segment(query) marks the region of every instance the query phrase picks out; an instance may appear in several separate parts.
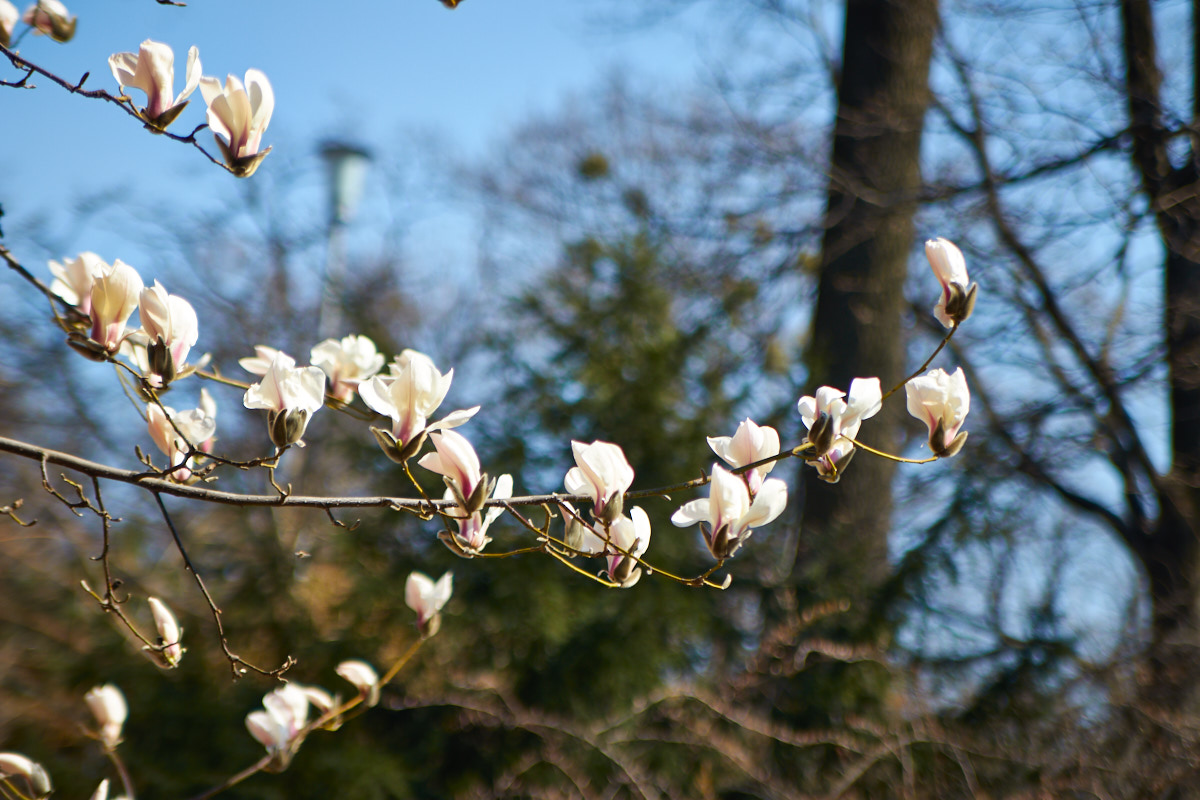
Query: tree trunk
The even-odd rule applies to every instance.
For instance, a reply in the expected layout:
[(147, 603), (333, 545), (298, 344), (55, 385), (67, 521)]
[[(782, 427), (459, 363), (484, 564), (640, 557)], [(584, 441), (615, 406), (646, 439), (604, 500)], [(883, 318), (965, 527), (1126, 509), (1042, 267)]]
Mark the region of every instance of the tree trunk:
[[(938, 24), (937, 0), (848, 0), (818, 295), (809, 354), (809, 391), (826, 384), (845, 391), (853, 378), (879, 376), (886, 389), (904, 376), (903, 287), (913, 243), (913, 217), (921, 181), (919, 165), (921, 133), (929, 99), (928, 78), (934, 32)], [(888, 536), (891, 525), (892, 462), (859, 451), (838, 485), (825, 484), (810, 467), (803, 469), (801, 495), (804, 499), (795, 577), (801, 603), (848, 599), (852, 609), (836, 621), (839, 638), (849, 636), (851, 642), (878, 638), (877, 617), (871, 609), (889, 573)], [(904, 414), (903, 398), (894, 398), (862, 428), (863, 441), (892, 452), (897, 444), (899, 423)], [(835, 715), (868, 711), (850, 706), (874, 703), (855, 687), (826, 696), (848, 698), (843, 708), (828, 709)]]
[[(1160, 512), (1150, 535), (1129, 543), (1144, 568), (1152, 605), (1151, 647), (1148, 655), (1145, 699), (1164, 708), (1176, 710), (1196, 703), (1200, 676), (1195, 669), (1198, 588), (1200, 584), (1200, 542), (1197, 538), (1197, 505), (1200, 500), (1200, 206), (1195, 141), (1183, 165), (1172, 167), (1166, 146), (1173, 135), (1166, 127), (1161, 101), (1162, 75), (1158, 65), (1154, 22), (1149, 0), (1126, 0), (1122, 4), (1122, 22), (1133, 163), (1152, 208), (1165, 253), (1165, 339), (1170, 397), (1172, 460), (1170, 473), (1155, 486)], [(1193, 4), (1193, 48), (1200, 25), (1198, 3)], [(1194, 51), (1193, 80), (1200, 83), (1200, 61)], [(1197, 115), (1200, 94), (1193, 83), (1193, 117)]]

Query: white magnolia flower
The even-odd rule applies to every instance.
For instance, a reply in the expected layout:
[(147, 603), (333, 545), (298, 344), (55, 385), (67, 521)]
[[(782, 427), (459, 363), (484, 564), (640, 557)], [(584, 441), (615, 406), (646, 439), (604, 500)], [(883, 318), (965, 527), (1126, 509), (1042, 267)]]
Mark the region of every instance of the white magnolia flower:
[(141, 43), (138, 53), (126, 52), (118, 53), (109, 57), (109, 67), (123, 94), (130, 88), (139, 89), (146, 94), (147, 104), (141, 111), (141, 117), (154, 128), (165, 129), (182, 111), (187, 104), (187, 99), (199, 85), (202, 69), (197, 47), (193, 46), (188, 51), (185, 86), (179, 96), (173, 96), (174, 78), (174, 52), (168, 44), (147, 39)]
[(318, 368), (312, 366), (297, 368), (293, 359), (282, 353), (277, 353), (262, 381), (251, 385), (245, 394), (243, 402), (247, 409), (267, 409), (269, 434), (273, 443), (278, 447), (294, 444), (303, 446), (302, 438), (312, 415), (324, 405), (325, 374)]
[(863, 421), (875, 415), (881, 409), (882, 395), (879, 378), (856, 378), (851, 383), (849, 395), (833, 387), (823, 386), (818, 389), (815, 396), (802, 397), (797, 404), (808, 433), (806, 439), (813, 445), (811, 453), (817, 457), (809, 462), (816, 467), (821, 478), (831, 483), (838, 481), (854, 452), (854, 444), (850, 440), (856, 437)]
[(245, 723), (248, 730), (267, 750), (273, 760), (272, 766), (277, 770), (285, 768), (294, 754), (294, 742), (306, 725), (310, 701), (309, 694), (300, 686), (290, 683), (267, 694), (263, 699), (264, 711), (254, 711), (247, 715)]
[(64, 259), (62, 264), (51, 259), (48, 263), (49, 269), (55, 278), (50, 287), (52, 292), (86, 316), (90, 316), (92, 287), (96, 279), (112, 268), (94, 252), (82, 252), (74, 259)]
[[(217, 412), (217, 404), (205, 387), (201, 391), (199, 404), (196, 410), (200, 412), (201, 417), (214, 420), (214, 429)], [(211, 453), (215, 439), (215, 432), (197, 443), (198, 448), (207, 453)]]
[[(148, 430), (156, 445), (169, 459), (169, 479), (181, 483), (187, 482), (192, 476), (192, 464), (187, 454), (194, 448), (201, 449), (210, 442), (215, 433), (216, 421), (203, 407), (203, 393), (201, 407), (178, 413), (170, 407), (160, 407), (153, 403), (147, 405)], [(215, 405), (209, 402), (215, 413)]]
[(137, 307), (140, 294), (144, 286), (142, 279), (135, 269), (118, 259), (100, 275), (95, 278), (91, 292), (92, 340), (100, 344), (109, 352), (116, 352), (124, 335), (127, 321)]
[(96, 687), (86, 693), (85, 699), (99, 726), (99, 739), (106, 749), (114, 749), (120, 743), (122, 728), (128, 714), (128, 707), (124, 696), (117, 686), (111, 683)]
[(450, 387), (454, 371), (450, 370), (442, 375), (428, 356), (407, 348), (389, 365), (389, 375), (376, 376), (359, 386), (359, 395), (371, 409), (392, 419), (391, 432), (377, 428), (371, 428), (386, 456), (401, 464), (417, 453), (427, 433), (458, 427), (470, 419), (479, 410), (478, 406), (464, 410), (456, 410), (437, 422), (429, 423), (428, 419), (443, 401)]
[(68, 42), (75, 34), (77, 18), (71, 16), (66, 8), (60, 0), (40, 0), (26, 8), (22, 18), (24, 22), (32, 27), (37, 35), (48, 35), (52, 40), (62, 43)]
[(178, 666), (184, 652), (181, 642), (182, 631), (174, 615), (164, 603), (157, 598), (151, 597), (148, 600), (162, 650), (144, 648), (159, 665), (169, 669)]
[(906, 385), (907, 407), (910, 414), (926, 423), (929, 433), (929, 445), (932, 452), (939, 457), (947, 457), (957, 454), (967, 439), (967, 432), (960, 430), (969, 411), (970, 397), (965, 375), (960, 367), (951, 375), (940, 369), (934, 369), (924, 375), (913, 379)]
[(405, 602), (417, 615), (417, 626), (422, 636), (426, 638), (435, 634), (440, 626), (440, 612), (452, 595), (452, 572), (446, 572), (436, 583), (423, 573), (414, 571), (407, 578), (405, 589)]
[(781, 514), (787, 504), (787, 489), (784, 480), (770, 479), (763, 482), (759, 491), (752, 501), (745, 481), (718, 465), (713, 465), (710, 484), (710, 497), (690, 501), (676, 511), (671, 520), (676, 526), (684, 527), (700, 523), (704, 532), (706, 543), (713, 557), (719, 560), (731, 557), (750, 535), (751, 529), (771, 522)]
[[(749, 418), (740, 423), (733, 437), (706, 437), (710, 447), (718, 457), (734, 468), (742, 467), (768, 457), (778, 455), (780, 451), (780, 441), (778, 433), (774, 428), (767, 426), (759, 426)], [(744, 473), (744, 477), (752, 496), (758, 492), (764, 478), (775, 466), (776, 462), (771, 462)]]
[(586, 444), (572, 440), (572, 448), (577, 466), (570, 469), (564, 479), (565, 489), (572, 494), (585, 494), (593, 497), (595, 518), (603, 522), (611, 522), (620, 516), (623, 506), (624, 493), (633, 482), (634, 472), (619, 445), (601, 441)]
[(348, 660), (339, 664), (336, 669), (336, 673), (351, 683), (366, 699), (366, 706), (372, 707), (378, 704), (380, 696), (379, 676), (370, 664), (361, 660)]
[[(281, 354), (278, 349), (264, 345), (255, 345), (255, 357), (247, 357), (239, 359), (238, 363), (246, 371), (262, 377), (268, 373), (276, 356)], [(295, 367), (295, 360), (283, 353), (285, 364), (290, 367)]]
[(604, 551), (606, 544), (602, 534), (597, 534), (592, 524), (585, 521), (571, 503), (564, 500), (559, 500), (563, 509), (564, 527), (564, 544), (574, 552), (568, 553), (568, 557), (572, 557), (577, 554), (596, 555)]
[(198, 339), (198, 319), (195, 311), (189, 302), (180, 296), (168, 294), (160, 282), (156, 281), (154, 286), (143, 289), (139, 295), (139, 312), (143, 330), (147, 337), (147, 354), (151, 373), (159, 379), (158, 386), (170, 383), (184, 367), (188, 354)]
[(52, 785), (48, 775), (43, 767), (22, 754), (11, 752), (0, 752), (0, 778), (5, 782), (11, 783), (23, 790), (22, 795), (37, 798), (44, 798), (52, 792)]
[(632, 507), (629, 516), (622, 515), (617, 517), (608, 528), (609, 539), (605, 551), (607, 570), (610, 580), (621, 588), (629, 588), (636, 584), (641, 576), (642, 570), (637, 561), (647, 550), (651, 534), (649, 518), (641, 507)]
[(974, 308), (978, 285), (970, 283), (964, 257), (960, 249), (947, 239), (939, 238), (926, 241), (925, 246), (926, 256), (943, 290), (934, 310), (935, 317), (947, 328), (952, 328), (966, 320), (971, 314)]
[(330, 385), (329, 394), (344, 403), (350, 403), (359, 384), (375, 375), (384, 366), (384, 356), (378, 352), (374, 343), (369, 337), (359, 335), (345, 337), (340, 340), (330, 338), (313, 347), (310, 354), (310, 363), (326, 372)]
[(252, 68), (245, 73), (245, 84), (229, 74), (223, 88), (218, 79), (206, 76), (200, 79), (200, 91), (208, 107), (207, 120), (231, 170), (241, 177), (247, 177), (253, 173), (271, 148), (262, 149), (261, 140), (274, 110), (274, 96), (270, 83), (261, 71)]
[(10, 44), (12, 35), (20, 15), (17, 7), (8, 0), (0, 0), (0, 44), (6, 47)]
[[(458, 513), (453, 515), (458, 528), (456, 532), (444, 531), (440, 538), (455, 552), (465, 557), (471, 557), (479, 553), (492, 539), (486, 535), (490, 526), (504, 511), (503, 507), (493, 506), (485, 511), (481, 508), (469, 514), (459, 505), (452, 489), (447, 488), (444, 499), (455, 503)], [(495, 482), (489, 496), (484, 497), (484, 502), (512, 498), (513, 483), (511, 475), (503, 474)]]
[(481, 508), (488, 492), (478, 457), (473, 447), (466, 438), (454, 431), (438, 431), (430, 436), (436, 450), (420, 458), (419, 465), (434, 472), (441, 474), (459, 509), (466, 513), (473, 513)]

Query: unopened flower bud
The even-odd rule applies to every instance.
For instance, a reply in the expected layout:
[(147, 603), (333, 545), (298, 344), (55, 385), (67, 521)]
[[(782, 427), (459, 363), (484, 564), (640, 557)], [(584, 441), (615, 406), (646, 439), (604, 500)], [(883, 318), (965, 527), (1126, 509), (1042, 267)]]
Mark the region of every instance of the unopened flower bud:
[(60, 0), (39, 0), (25, 10), (23, 17), (23, 21), (33, 27), (39, 35), (47, 35), (53, 40), (60, 43), (67, 43), (75, 36), (77, 17), (69, 16), (69, 12)]
[(151, 374), (161, 377), (161, 385), (165, 386), (176, 378), (177, 372), (174, 358), (169, 347), (161, 337), (147, 345), (147, 355)]
[(970, 317), (973, 312), (975, 306), (978, 284), (973, 283), (967, 288), (960, 284), (954, 283), (948, 286), (946, 290), (949, 296), (945, 303), (945, 315), (951, 319), (954, 324), (960, 324)]
[(623, 493), (618, 493), (610, 497), (599, 510), (597, 517), (600, 522), (606, 526), (610, 525), (622, 515), (624, 502), (624, 497)]
[(113, 683), (94, 688), (85, 694), (85, 699), (99, 726), (99, 738), (104, 747), (110, 750), (115, 749), (121, 740), (121, 731), (128, 714), (128, 707), (122, 692)]
[(401, 450), (398, 446), (395, 437), (388, 431), (371, 425), (370, 429), (381, 449), (390, 460), (396, 463), (404, 463), (404, 459)]
[(567, 553), (568, 557), (574, 557), (578, 551), (583, 551), (585, 543), (585, 534), (588, 532), (586, 526), (579, 520), (572, 516), (567, 516), (565, 520), (564, 542), (572, 552)]
[(839, 482), (846, 468), (857, 452), (857, 449), (849, 449), (842, 453), (836, 460), (830, 459), (832, 462), (829, 470), (818, 470), (818, 477), (822, 480), (831, 484), (835, 484)]
[(807, 434), (807, 439), (813, 446), (812, 455), (818, 456), (825, 455), (831, 448), (835, 437), (833, 416), (823, 411), (816, 416)]
[(706, 542), (709, 546), (710, 552), (715, 559), (722, 560), (730, 557), (739, 544), (740, 540), (730, 538), (730, 525), (724, 524), (717, 530), (712, 532), (710, 536), (706, 537)]
[(461, 504), (467, 515), (472, 515), (480, 511), (493, 490), (495, 485), (495, 481), (489, 482), (488, 474), (484, 471), (481, 475), (470, 496), (465, 499), (465, 503)]
[(351, 683), (364, 695), (366, 706), (372, 707), (378, 704), (380, 697), (379, 677), (372, 666), (363, 660), (350, 660), (340, 663), (336, 670), (337, 674)]
[(631, 586), (638, 579), (633, 577), (636, 568), (640, 578), (640, 571), (637, 560), (628, 556), (620, 556), (619, 559), (613, 567), (610, 576), (613, 581), (623, 586)]
[(269, 412), (268, 416), (269, 434), (272, 442), (278, 447), (283, 447), (294, 444), (298, 446), (303, 446), (301, 439), (307, 427), (309, 412), (301, 407)]
[(177, 667), (185, 650), (181, 644), (182, 631), (175, 617), (168, 607), (159, 599), (152, 597), (148, 599), (162, 650), (154, 650), (149, 647), (145, 648), (160, 665), (166, 668), (172, 668)]

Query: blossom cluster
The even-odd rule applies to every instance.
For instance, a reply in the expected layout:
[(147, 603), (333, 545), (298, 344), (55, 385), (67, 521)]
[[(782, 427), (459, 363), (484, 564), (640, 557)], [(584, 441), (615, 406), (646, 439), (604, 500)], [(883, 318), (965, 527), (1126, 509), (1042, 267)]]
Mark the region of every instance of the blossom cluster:
[[(441, 372), (429, 356), (408, 348), (388, 362), (368, 336), (351, 335), (321, 342), (310, 350), (311, 365), (301, 367), (289, 354), (261, 344), (239, 364), (261, 380), (246, 387), (243, 406), (267, 411), (267, 433), (278, 452), (301, 445), (311, 419), (323, 406), (347, 407), (357, 398), (390, 424), (368, 428), (386, 458), (406, 466), (410, 460), (441, 478), (445, 488), (437, 513), (446, 524), (439, 537), (456, 555), (479, 556), (492, 540), (487, 533), (514, 494), (511, 475), (488, 476), (471, 442), (457, 430), (478, 414), (479, 406), (451, 411), (434, 420), (451, 387), (454, 371)], [(847, 390), (825, 385), (798, 401), (797, 408), (807, 434), (801, 446), (781, 451), (779, 431), (745, 418), (732, 435), (707, 438), (718, 460), (708, 474), (709, 496), (684, 503), (670, 518), (675, 526), (699, 525), (706, 548), (719, 565), (736, 554), (754, 530), (780, 517), (788, 502), (786, 482), (768, 476), (778, 459), (797, 454), (826, 482), (839, 482), (857, 451), (861, 426), (880, 411), (885, 396), (879, 377), (854, 378)], [(157, 283), (147, 289), (135, 269), (118, 260), (110, 266), (92, 252), (49, 265), (56, 279), (50, 289), (69, 306), (74, 346), (93, 357), (126, 356), (150, 389), (161, 389), (196, 370), (186, 360), (198, 337), (197, 315), (189, 303)], [(648, 515), (639, 507), (626, 508), (625, 497), (636, 476), (620, 445), (607, 441), (570, 442), (575, 464), (563, 477), (566, 496), (558, 502), (566, 525), (559, 545), (564, 556), (603, 556), (604, 582), (613, 587), (631, 588), (641, 577), (652, 532)], [(954, 456), (964, 447), (970, 395), (962, 368), (948, 374), (939, 367), (904, 383), (909, 412), (927, 425), (927, 445), (935, 458)], [(204, 390), (197, 408), (178, 412), (152, 398), (145, 411), (152, 440), (170, 461), (165, 475), (179, 483), (198, 480), (197, 462), (210, 454), (216, 426), (216, 404)], [(977, 287), (969, 282), (962, 251), (944, 238), (926, 243), (926, 254), (942, 289), (934, 314), (953, 332), (973, 311)], [(436, 632), (440, 605), (449, 594), (449, 587), (414, 575), (406, 591), (424, 636)], [(140, 310), (141, 328), (127, 329), (133, 310)], [(585, 516), (571, 502), (581, 498), (591, 500)], [(433, 450), (420, 455), (428, 441)]]
[(274, 93), (264, 73), (256, 69), (247, 70), (243, 81), (230, 73), (223, 84), (218, 78), (203, 76), (198, 50), (195, 46), (189, 47), (183, 91), (174, 96), (174, 52), (167, 44), (148, 39), (142, 42), (137, 53), (125, 52), (109, 56), (109, 67), (121, 90), (136, 89), (146, 94), (146, 105), (139, 109), (130, 105), (151, 130), (162, 133), (182, 112), (192, 94), (198, 87), (207, 107), (207, 122), (230, 170), (241, 177), (252, 175), (271, 148), (262, 146), (262, 138), (274, 111)]
[[(263, 696), (262, 709), (250, 712), (245, 718), (246, 729), (266, 749), (269, 759), (265, 771), (281, 771), (286, 768), (309, 732), (316, 729), (337, 730), (342, 724), (342, 712), (360, 703), (369, 708), (379, 704), (383, 683), (395, 674), (399, 664), (381, 679), (372, 665), (364, 660), (352, 659), (338, 663), (335, 672), (354, 688), (354, 696), (348, 703), (321, 687), (289, 682)], [(95, 740), (112, 756), (122, 743), (123, 728), (130, 712), (124, 693), (113, 683), (93, 687), (83, 697), (95, 721), (95, 728), (84, 728), (87, 735)], [(440, 625), (440, 612), (452, 595), (452, 575), (446, 572), (436, 583), (422, 573), (414, 572), (408, 578), (406, 585), (406, 603), (417, 613), (417, 626), (423, 640), (433, 635)], [(0, 795), (33, 798), (46, 798), (53, 790), (49, 775), (41, 765), (21, 753), (0, 752)], [(159, 646), (146, 648), (160, 665), (174, 668), (182, 657), (181, 630), (172, 613), (159, 599), (149, 598), (159, 640)], [(92, 800), (108, 800), (110, 782), (105, 778), (92, 795)]]
[[(114, 53), (108, 60), (112, 74), (122, 93), (135, 89), (145, 94), (146, 104), (139, 108), (127, 97), (120, 98), (153, 132), (162, 133), (178, 118), (188, 104), (190, 96), (199, 88), (207, 108), (206, 119), (229, 170), (240, 177), (253, 175), (271, 148), (262, 146), (262, 138), (274, 112), (274, 92), (264, 73), (256, 69), (247, 70), (243, 80), (230, 73), (223, 83), (216, 77), (204, 76), (197, 46), (190, 47), (187, 56), (184, 87), (178, 94), (174, 93), (175, 56), (171, 46), (147, 38), (136, 52)], [(74, 36), (77, 22), (60, 0), (37, 0), (19, 18), (37, 35), (45, 35), (58, 42), (67, 42)], [(17, 8), (8, 0), (0, 0), (0, 45), (10, 46), (18, 19)]]

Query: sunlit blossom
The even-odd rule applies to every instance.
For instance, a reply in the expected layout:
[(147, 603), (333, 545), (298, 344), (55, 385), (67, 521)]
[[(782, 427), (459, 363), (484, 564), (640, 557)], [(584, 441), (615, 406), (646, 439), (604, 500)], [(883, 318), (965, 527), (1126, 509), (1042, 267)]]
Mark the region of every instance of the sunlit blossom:
[(185, 651), (181, 644), (182, 631), (174, 615), (165, 603), (154, 597), (149, 597), (148, 601), (156, 628), (161, 649), (147, 647), (143, 649), (161, 666), (168, 668), (173, 668), (178, 666)]
[[(486, 535), (489, 527), (505, 511), (502, 507), (496, 506), (467, 513), (458, 504), (453, 491), (448, 488), (444, 496), (445, 500), (455, 502), (457, 513), (451, 514), (457, 527), (457, 531), (444, 531), (441, 538), (457, 554), (468, 557), (478, 554), (492, 539)], [(503, 474), (495, 481), (490, 493), (483, 501), (511, 499), (513, 484), (511, 475)]]
[(935, 317), (947, 328), (952, 328), (966, 320), (971, 314), (975, 305), (978, 284), (970, 284), (964, 257), (960, 249), (947, 239), (938, 238), (927, 241), (925, 245), (926, 256), (942, 288), (942, 292), (934, 310)]
[(283, 353), (276, 353), (262, 381), (251, 385), (244, 396), (243, 403), (248, 409), (264, 409), (268, 411), (268, 429), (271, 440), (278, 447), (292, 445), (303, 446), (302, 438), (312, 415), (323, 406), (326, 375), (321, 369), (312, 366), (297, 368), (293, 359)]
[[(237, 363), (246, 371), (259, 376), (267, 375), (276, 356), (281, 353), (278, 349), (265, 345), (255, 345), (255, 356), (240, 358)], [(290, 367), (295, 367), (295, 361), (284, 353), (284, 363)]]
[(198, 319), (195, 311), (187, 300), (177, 295), (168, 294), (165, 288), (156, 280), (154, 285), (143, 289), (139, 296), (139, 313), (143, 330), (147, 337), (147, 355), (150, 372), (156, 380), (152, 380), (152, 385), (167, 385), (183, 370), (189, 352), (198, 339)]
[(187, 104), (187, 98), (198, 88), (202, 69), (197, 47), (193, 46), (188, 51), (185, 85), (183, 91), (177, 96), (173, 96), (174, 78), (174, 52), (168, 44), (147, 39), (141, 43), (138, 53), (127, 52), (117, 53), (109, 57), (109, 65), (115, 80), (124, 92), (131, 88), (140, 90), (146, 94), (147, 103), (140, 113), (143, 119), (155, 129), (163, 130), (177, 118)]
[(420, 572), (414, 571), (407, 578), (405, 588), (405, 602), (417, 615), (417, 626), (423, 637), (429, 637), (435, 634), (440, 627), (440, 612), (452, 595), (453, 587), (453, 577), (451, 572), (446, 572), (436, 583), (426, 575)]
[(808, 433), (806, 440), (811, 446), (810, 455), (816, 457), (808, 462), (815, 466), (820, 477), (830, 483), (837, 483), (855, 451), (853, 442), (863, 421), (875, 415), (880, 410), (882, 399), (881, 385), (878, 378), (855, 378), (851, 384), (849, 394), (828, 386), (820, 387), (814, 396), (801, 397), (797, 405)]
[(244, 721), (250, 734), (265, 747), (272, 758), (271, 770), (280, 772), (289, 764), (298, 743), (293, 744), (307, 723), (310, 700), (309, 695), (299, 686), (290, 683), (267, 694), (263, 699), (264, 710), (250, 712)]
[(78, 18), (71, 16), (63, 3), (58, 0), (39, 0), (27, 8), (23, 15), (22, 20), (33, 28), (36, 34), (49, 36), (52, 40), (62, 43), (68, 42), (74, 37)]
[(169, 479), (184, 484), (192, 477), (192, 462), (188, 455), (194, 449), (200, 449), (214, 437), (216, 427), (215, 406), (209, 397), (209, 404), (213, 411), (211, 415), (204, 407), (203, 399), (200, 407), (179, 413), (170, 407), (160, 407), (154, 403), (147, 405), (148, 430), (157, 447), (169, 460)]
[[(707, 437), (708, 444), (715, 454), (732, 467), (742, 467), (769, 457), (778, 455), (780, 450), (780, 441), (778, 433), (774, 428), (767, 426), (759, 426), (749, 418), (741, 422), (733, 436)], [(742, 473), (752, 496), (758, 492), (764, 478), (775, 466), (776, 462), (771, 462)]]
[(684, 527), (700, 523), (704, 532), (706, 544), (714, 558), (724, 559), (733, 555), (749, 536), (752, 528), (762, 526), (776, 519), (787, 505), (787, 485), (780, 479), (765, 479), (752, 501), (745, 480), (714, 463), (709, 486), (711, 496), (690, 501), (676, 511), (671, 520), (676, 526)]
[(611, 522), (619, 516), (623, 508), (624, 493), (633, 484), (634, 472), (619, 445), (598, 440), (588, 444), (572, 440), (572, 448), (577, 466), (570, 469), (565, 476), (564, 486), (570, 494), (585, 494), (593, 498), (595, 518), (603, 522)]
[(926, 423), (929, 434), (929, 445), (932, 452), (939, 457), (953, 456), (959, 452), (967, 439), (967, 432), (961, 430), (970, 407), (970, 395), (963, 369), (959, 367), (953, 374), (947, 374), (943, 369), (934, 369), (922, 376), (912, 379), (906, 384), (907, 408), (910, 414)]
[(427, 433), (458, 427), (470, 419), (479, 409), (478, 405), (469, 409), (453, 411), (437, 422), (430, 423), (428, 419), (443, 401), (450, 387), (454, 369), (442, 374), (427, 355), (407, 348), (389, 364), (389, 375), (376, 375), (359, 386), (359, 395), (372, 410), (391, 418), (392, 426), (390, 431), (375, 427), (371, 429), (385, 454), (394, 461), (401, 463), (414, 456), (423, 443)]
[(125, 327), (129, 318), (137, 307), (140, 294), (145, 285), (135, 269), (118, 259), (100, 275), (95, 278), (91, 291), (91, 307), (90, 314), (92, 321), (91, 338), (109, 352), (116, 352), (125, 333)]
[(486, 497), (485, 476), (482, 472), (478, 456), (469, 441), (456, 431), (439, 431), (430, 436), (436, 451), (425, 455), (417, 463), (428, 470), (441, 474), (457, 505), (466, 513), (473, 513), (481, 508)]
[(384, 355), (378, 352), (373, 341), (365, 336), (351, 336), (340, 339), (328, 339), (313, 347), (310, 354), (310, 363), (324, 371), (329, 379), (329, 394), (343, 403), (350, 403), (360, 383), (369, 379), (381, 369), (385, 360)]
[(92, 288), (95, 280), (112, 268), (94, 252), (83, 252), (73, 259), (64, 259), (62, 263), (52, 260), (47, 263), (54, 278), (49, 290), (68, 304), (74, 306), (82, 315), (90, 317)]
[(0, 45), (9, 46), (16, 24), (20, 17), (17, 7), (8, 0), (0, 0)]
[(336, 673), (356, 687), (363, 696), (368, 707), (372, 707), (378, 704), (380, 696), (379, 676), (370, 664), (361, 660), (347, 660), (339, 664), (336, 669)]
[(0, 779), (20, 789), (23, 795), (28, 797), (41, 798), (48, 796), (52, 791), (52, 785), (48, 775), (43, 767), (22, 754), (11, 752), (0, 752)]
[(642, 508), (634, 506), (628, 516), (622, 515), (613, 520), (608, 529), (609, 539), (605, 552), (609, 579), (621, 588), (630, 588), (638, 582), (643, 572), (637, 561), (647, 550), (651, 535), (649, 518)]
[(262, 148), (261, 140), (274, 111), (274, 97), (272, 88), (264, 73), (251, 68), (245, 74), (245, 84), (233, 75), (228, 75), (224, 86), (215, 78), (205, 76), (200, 79), (199, 88), (208, 107), (207, 120), (230, 169), (240, 177), (247, 177), (253, 173), (271, 148)]
[(85, 694), (85, 699), (99, 726), (98, 736), (105, 748), (114, 749), (120, 743), (122, 728), (128, 714), (128, 707), (124, 696), (118, 687), (111, 683), (93, 688)]

